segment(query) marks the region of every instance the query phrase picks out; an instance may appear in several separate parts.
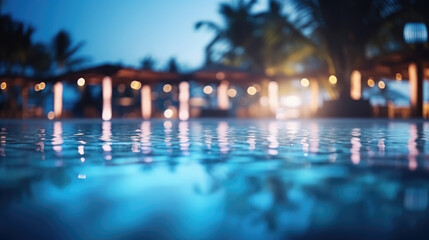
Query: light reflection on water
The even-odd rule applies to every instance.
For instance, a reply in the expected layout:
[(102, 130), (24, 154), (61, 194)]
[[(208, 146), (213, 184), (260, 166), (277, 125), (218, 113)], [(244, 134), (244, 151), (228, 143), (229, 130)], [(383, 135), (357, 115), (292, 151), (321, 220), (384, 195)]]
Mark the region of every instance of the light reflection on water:
[[(222, 119), (218, 120), (169, 121), (98, 121), (92, 120), (62, 121), (0, 121), (0, 215), (0, 234), (16, 234), (20, 237), (54, 239), (67, 238), (140, 239), (144, 238), (225, 239), (245, 238), (252, 239), (288, 238), (309, 239), (359, 233), (364, 238), (403, 236), (409, 237), (422, 236), (429, 221), (429, 194), (427, 140), (429, 123), (422, 121), (324, 120), (287, 121)], [(18, 234), (14, 229), (28, 230)], [(37, 222), (46, 227), (37, 227), (33, 222)]]

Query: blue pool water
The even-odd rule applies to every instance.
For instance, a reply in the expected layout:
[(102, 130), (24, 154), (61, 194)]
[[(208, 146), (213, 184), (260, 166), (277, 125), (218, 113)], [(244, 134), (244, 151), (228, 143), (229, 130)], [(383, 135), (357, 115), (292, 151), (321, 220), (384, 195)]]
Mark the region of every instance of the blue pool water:
[(48, 121), (0, 121), (0, 239), (259, 239), (427, 239), (429, 231), (429, 155), (429, 122), (419, 121), (355, 120), (301, 120), (293, 121), (212, 119), (214, 120), (170, 121), (156, 120), (152, 121), (124, 120), (111, 121), (83, 120)]

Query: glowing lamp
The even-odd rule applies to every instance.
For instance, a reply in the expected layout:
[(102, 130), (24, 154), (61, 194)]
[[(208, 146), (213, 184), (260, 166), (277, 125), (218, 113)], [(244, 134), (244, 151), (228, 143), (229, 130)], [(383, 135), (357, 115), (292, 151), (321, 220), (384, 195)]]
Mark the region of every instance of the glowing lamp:
[(85, 79), (83, 78), (79, 78), (77, 81), (77, 85), (82, 87), (83, 86), (85, 85)]
[(329, 79), (330, 84), (335, 85), (337, 82), (337, 77), (335, 75), (331, 75), (330, 74)]
[(310, 84), (309, 80), (307, 78), (303, 78), (302, 80), (301, 78), (301, 86), (306, 87), (308, 87)]
[(165, 84), (163, 87), (163, 91), (166, 93), (171, 92), (172, 88), (172, 85), (170, 84)]
[(249, 86), (247, 89), (247, 92), (248, 94), (253, 96), (254, 95), (257, 93), (257, 89), (253, 86)]
[(367, 85), (372, 88), (373, 87), (375, 86), (375, 81), (371, 78), (369, 78), (367, 82)]
[(203, 88), (203, 92), (208, 95), (212, 93), (213, 92), (213, 88), (210, 86), (208, 85)]

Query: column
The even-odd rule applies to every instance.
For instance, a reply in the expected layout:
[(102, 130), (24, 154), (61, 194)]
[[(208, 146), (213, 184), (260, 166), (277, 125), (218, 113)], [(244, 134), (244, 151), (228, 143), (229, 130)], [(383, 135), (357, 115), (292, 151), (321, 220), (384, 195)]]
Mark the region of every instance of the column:
[(221, 110), (228, 110), (229, 106), (229, 99), (227, 93), (229, 84), (228, 81), (224, 80), (220, 83), (220, 84), (217, 89), (218, 107)]
[(141, 89), (141, 107), (142, 115), (143, 119), (150, 119), (152, 110), (151, 88), (149, 85), (143, 85), (143, 86)]
[(54, 118), (61, 118), (62, 113), (63, 97), (63, 86), (62, 82), (58, 82), (53, 85), (54, 100)]
[(184, 81), (179, 84), (179, 119), (181, 120), (185, 120), (189, 119), (189, 98), (190, 96), (189, 83)]
[(411, 117), (419, 118), (423, 117), (423, 67), (419, 64), (415, 63), (411, 63), (409, 66), (408, 70), (409, 74), (410, 94), (411, 112)]
[(107, 76), (102, 79), (102, 92), (103, 100), (102, 115), (102, 119), (105, 120), (110, 120), (112, 117), (112, 79), (109, 77)]
[(360, 100), (361, 98), (361, 73), (358, 71), (356, 70), (352, 72), (351, 76), (351, 80), (350, 97), (354, 100)]

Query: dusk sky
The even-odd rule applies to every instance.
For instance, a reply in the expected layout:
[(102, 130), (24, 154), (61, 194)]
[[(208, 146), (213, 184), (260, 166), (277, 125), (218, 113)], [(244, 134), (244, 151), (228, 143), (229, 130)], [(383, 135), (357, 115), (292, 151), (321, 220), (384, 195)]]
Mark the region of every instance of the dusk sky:
[[(204, 53), (204, 48), (213, 36), (213, 32), (203, 29), (196, 31), (193, 27), (198, 20), (212, 20), (222, 24), (222, 20), (218, 12), (220, 2), (229, 2), (225, 0), (159, 0), (153, 1), (129, 0), (125, 1), (117, 0), (36, 0), (6, 0), (4, 6), (3, 13), (10, 14), (16, 19), (32, 25), (36, 30), (34, 37), (34, 41), (51, 42), (52, 37), (62, 28), (70, 32), (74, 43), (81, 41), (86, 42), (80, 53), (91, 58), (90, 64), (94, 65), (106, 62), (137, 66), (143, 57), (149, 55), (156, 59), (158, 68), (164, 68), (169, 57), (176, 57), (180, 65), (187, 69), (199, 67), (203, 63)], [(266, 1), (259, 1), (254, 10), (266, 8)]]

